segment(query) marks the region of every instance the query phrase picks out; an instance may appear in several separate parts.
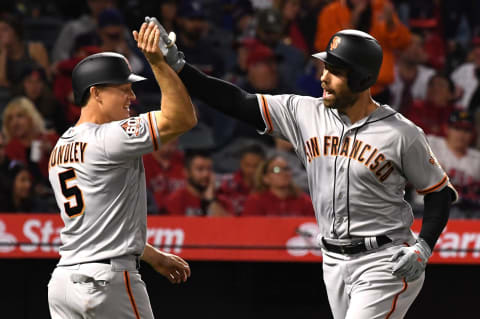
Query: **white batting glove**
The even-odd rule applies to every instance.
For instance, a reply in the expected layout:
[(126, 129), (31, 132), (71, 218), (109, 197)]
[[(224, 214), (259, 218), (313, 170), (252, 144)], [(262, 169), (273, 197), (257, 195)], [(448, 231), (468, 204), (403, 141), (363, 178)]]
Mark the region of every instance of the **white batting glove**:
[(155, 17), (149, 17), (145, 17), (145, 21), (147, 24), (151, 22), (155, 23), (158, 27), (160, 31), (160, 37), (159, 46), (161, 51), (165, 58), (165, 60), (170, 67), (178, 73), (183, 67), (186, 62), (184, 58), (183, 52), (179, 51), (175, 43), (176, 39), (176, 35), (173, 31), (168, 34), (164, 28)]
[(419, 278), (425, 270), (427, 262), (430, 257), (432, 253), (430, 248), (428, 244), (423, 239), (419, 237), (415, 245), (408, 247), (404, 247), (397, 251), (392, 257), (390, 261), (397, 261), (393, 267), (392, 274), (400, 278), (404, 278), (408, 282), (413, 281)]

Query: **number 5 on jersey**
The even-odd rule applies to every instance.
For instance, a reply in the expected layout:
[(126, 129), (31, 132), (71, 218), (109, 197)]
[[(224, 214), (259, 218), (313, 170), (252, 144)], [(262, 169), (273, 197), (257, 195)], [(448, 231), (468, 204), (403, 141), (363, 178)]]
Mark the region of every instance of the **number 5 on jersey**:
[[(71, 218), (81, 215), (84, 211), (85, 206), (84, 204), (82, 191), (80, 189), (77, 185), (72, 186), (68, 187), (67, 183), (71, 180), (76, 178), (75, 170), (72, 168), (58, 174), (62, 192), (67, 201), (64, 204), (65, 211), (67, 215)], [(70, 199), (74, 196), (75, 197), (76, 205), (72, 207)]]

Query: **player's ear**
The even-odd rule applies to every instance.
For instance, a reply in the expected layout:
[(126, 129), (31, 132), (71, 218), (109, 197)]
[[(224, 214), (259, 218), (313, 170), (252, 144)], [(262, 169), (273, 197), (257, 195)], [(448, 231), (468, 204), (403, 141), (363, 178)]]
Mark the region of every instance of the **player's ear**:
[(97, 102), (101, 102), (100, 92), (99, 88), (95, 86), (91, 86), (89, 90), (90, 92), (90, 96), (96, 100)]

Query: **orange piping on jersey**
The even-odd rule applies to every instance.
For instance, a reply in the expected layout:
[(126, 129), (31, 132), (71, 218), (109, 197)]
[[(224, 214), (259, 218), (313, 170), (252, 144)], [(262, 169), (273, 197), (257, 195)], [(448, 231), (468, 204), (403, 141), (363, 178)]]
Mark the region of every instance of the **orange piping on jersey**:
[(131, 303), (133, 310), (135, 314), (136, 319), (140, 319), (140, 317), (135, 301), (131, 288), (128, 271), (124, 271), (124, 279), (127, 293)]
[(441, 181), (433, 186), (423, 190), (417, 190), (417, 193), (421, 195), (422, 195), (433, 192), (437, 190), (443, 186), (448, 179), (447, 175), (445, 174)]
[(263, 111), (264, 113), (267, 126), (267, 133), (271, 133), (273, 130), (273, 126), (271, 121), (270, 112), (269, 114), (268, 104), (264, 96), (262, 95), (260, 95), (262, 102)]
[(392, 303), (392, 307), (389, 313), (387, 314), (386, 319), (389, 319), (391, 315), (392, 315), (396, 308), (396, 306), (398, 299), (399, 295), (406, 291), (408, 287), (408, 285), (405, 279), (403, 279), (403, 287), (401, 291), (397, 294), (396, 294)]
[(153, 126), (153, 122), (151, 116), (151, 112), (148, 112), (148, 121), (150, 133), (151, 137), (152, 137), (152, 141), (154, 148), (155, 151), (158, 150), (158, 146), (157, 144), (155, 130)]

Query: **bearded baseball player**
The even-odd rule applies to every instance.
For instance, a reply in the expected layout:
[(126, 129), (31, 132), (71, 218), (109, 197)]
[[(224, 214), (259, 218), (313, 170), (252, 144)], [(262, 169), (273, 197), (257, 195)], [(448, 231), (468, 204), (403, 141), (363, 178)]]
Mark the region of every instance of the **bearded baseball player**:
[[(422, 287), (425, 267), (437, 240), (447, 222), (451, 203), (457, 199), (457, 193), (432, 153), (422, 130), (387, 105), (381, 105), (373, 100), (369, 89), (376, 81), (382, 61), (382, 49), (376, 39), (364, 32), (353, 30), (343, 30), (332, 36), (325, 51), (313, 56), (323, 61), (325, 66), (321, 79), (324, 95), (320, 98), (291, 95), (273, 95), (250, 94), (231, 84), (205, 75), (187, 63), (175, 45), (170, 46), (165, 59), (177, 72), (192, 96), (229, 115), (252, 125), (262, 134), (268, 133), (284, 138), (294, 145), (297, 155), (307, 169), (310, 190), (320, 231), (318, 241), (322, 248), (324, 280), (334, 318), (341, 319), (403, 318)], [(403, 197), (406, 183), (411, 183), (424, 198), (425, 204), (423, 222), (419, 237), (410, 230), (414, 218), (410, 207)]]
[(135, 98), (131, 83), (146, 79), (133, 73), (127, 60), (123, 55), (108, 52), (91, 55), (78, 63), (73, 72), (73, 86), (75, 103), (82, 107), (79, 121), (61, 136), (51, 154), (49, 165), (49, 177), (65, 225), (61, 233), (60, 260), (47, 287), (51, 318), (154, 318), (145, 285), (139, 273), (139, 258), (145, 261), (173, 283), (185, 282), (190, 275), (189, 265), (180, 257), (159, 251), (146, 243), (146, 186), (142, 155), (154, 151), (196, 125), (196, 116), (187, 91), (175, 72), (165, 62), (161, 49), (167, 49), (159, 39), (161, 33), (157, 25), (144, 23), (139, 30), (132, 33), (139, 47), (147, 58), (162, 92), (161, 111), (150, 112), (136, 117), (129, 117), (129, 105)]

